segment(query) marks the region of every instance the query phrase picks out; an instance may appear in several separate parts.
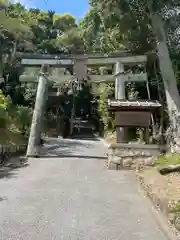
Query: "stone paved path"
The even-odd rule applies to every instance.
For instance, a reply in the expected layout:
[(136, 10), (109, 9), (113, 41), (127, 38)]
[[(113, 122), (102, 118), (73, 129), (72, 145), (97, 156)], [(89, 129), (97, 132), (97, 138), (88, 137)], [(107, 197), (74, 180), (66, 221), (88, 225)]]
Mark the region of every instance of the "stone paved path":
[(28, 167), (15, 170), (5, 177), (0, 179), (0, 240), (106, 240), (163, 240), (167, 239), (154, 219), (152, 214), (141, 195), (138, 193), (138, 189), (133, 172), (129, 171), (110, 171), (104, 168), (104, 148), (100, 142), (88, 140), (58, 140), (59, 148), (57, 148), (57, 141), (49, 151), (42, 159), (30, 159)]

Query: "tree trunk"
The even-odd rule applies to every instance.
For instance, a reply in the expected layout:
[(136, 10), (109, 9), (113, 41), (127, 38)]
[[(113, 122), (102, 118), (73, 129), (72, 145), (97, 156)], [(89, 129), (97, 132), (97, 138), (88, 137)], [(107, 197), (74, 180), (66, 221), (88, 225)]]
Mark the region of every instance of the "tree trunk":
[(153, 29), (157, 39), (157, 44), (159, 63), (162, 76), (165, 89), (166, 98), (168, 109), (171, 130), (170, 133), (173, 139), (175, 146), (178, 146), (179, 150), (180, 148), (180, 141), (178, 141), (178, 136), (180, 132), (180, 97), (178, 91), (175, 75), (173, 69), (172, 63), (170, 57), (167, 43), (167, 39), (166, 34), (165, 32), (162, 18), (158, 15), (154, 13), (151, 15), (152, 25)]

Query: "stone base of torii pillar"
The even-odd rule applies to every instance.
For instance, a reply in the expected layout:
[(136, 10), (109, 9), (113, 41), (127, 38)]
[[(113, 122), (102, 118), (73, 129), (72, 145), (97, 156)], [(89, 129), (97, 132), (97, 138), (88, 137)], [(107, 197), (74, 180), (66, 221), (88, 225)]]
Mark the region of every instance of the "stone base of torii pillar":
[(49, 71), (49, 66), (47, 65), (43, 65), (41, 68), (41, 70), (38, 85), (37, 89), (36, 98), (33, 114), (32, 121), (29, 138), (27, 150), (26, 157), (39, 157), (40, 153), (40, 143), (41, 133), (43, 125), (42, 120), (43, 122), (44, 106), (45, 108), (47, 90), (48, 84), (48, 79), (46, 75), (48, 75)]

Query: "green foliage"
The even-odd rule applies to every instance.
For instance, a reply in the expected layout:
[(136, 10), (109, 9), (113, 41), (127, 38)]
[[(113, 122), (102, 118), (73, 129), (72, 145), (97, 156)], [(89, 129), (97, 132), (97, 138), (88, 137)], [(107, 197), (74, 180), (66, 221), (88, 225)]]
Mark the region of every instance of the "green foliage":
[(177, 202), (174, 207), (169, 211), (172, 213), (179, 214), (180, 212), (180, 203), (178, 202)]
[(161, 0), (157, 1), (153, 0), (133, 0), (135, 1), (123, 0), (120, 1), (116, 0), (112, 1), (102, 0), (91, 0), (90, 2), (91, 6), (85, 17), (81, 22), (81, 27), (85, 30), (84, 36), (86, 40), (87, 48), (93, 51), (101, 51), (105, 52), (121, 50), (125, 49), (145, 53), (156, 49), (156, 44), (151, 24), (150, 10), (152, 9), (163, 16), (166, 24), (166, 28), (170, 42), (175, 48), (179, 48), (179, 41), (180, 37), (179, 33), (180, 13), (178, 10), (180, 3), (178, 0), (166, 0), (168, 1)]
[(8, 106), (8, 100), (4, 95), (2, 92), (2, 90), (0, 90), (0, 107), (5, 110), (7, 110)]
[(0, 128), (5, 127), (8, 119), (8, 114), (7, 110), (9, 105), (8, 97), (7, 99), (3, 94), (1, 90), (0, 91)]
[(32, 112), (28, 107), (22, 106), (17, 106), (16, 108), (16, 112), (14, 118), (15, 123), (16, 121), (16, 125), (20, 131), (23, 135), (28, 135), (31, 123), (32, 116)]
[(100, 117), (104, 127), (104, 132), (111, 130), (113, 131), (115, 127), (115, 123), (114, 116), (108, 111), (107, 104), (107, 100), (113, 96), (114, 92), (114, 88), (111, 86), (105, 86), (107, 85), (103, 86), (102, 87), (100, 96), (98, 109)]
[(174, 164), (172, 165), (180, 164), (180, 154), (173, 153), (175, 154), (169, 154), (158, 157), (156, 161), (156, 165), (162, 165), (171, 164), (169, 165)]
[(54, 23), (55, 29), (58, 29), (58, 32), (61, 34), (69, 30), (69, 29), (73, 29), (77, 27), (76, 22), (76, 18), (71, 15), (67, 13), (65, 13), (61, 15), (54, 14)]
[(27, 105), (32, 106), (34, 105), (36, 96), (37, 89), (37, 85), (36, 83), (34, 84), (30, 83), (28, 84), (23, 84), (22, 87), (24, 90), (24, 95), (23, 93), (24, 98), (24, 102), (25, 101)]
[(72, 28), (68, 30), (62, 35), (59, 36), (56, 41), (56, 44), (59, 49), (65, 53), (75, 53), (80, 54), (84, 53), (85, 46), (84, 45), (83, 34), (81, 30), (76, 27), (77, 28)]
[(0, 128), (6, 128), (12, 124), (16, 123), (16, 126), (23, 135), (24, 133), (24, 135), (28, 133), (28, 130), (30, 126), (31, 120), (31, 109), (30, 111), (29, 107), (19, 106), (15, 107), (12, 102), (9, 96), (7, 97), (4, 96), (2, 92), (2, 90), (0, 90)]

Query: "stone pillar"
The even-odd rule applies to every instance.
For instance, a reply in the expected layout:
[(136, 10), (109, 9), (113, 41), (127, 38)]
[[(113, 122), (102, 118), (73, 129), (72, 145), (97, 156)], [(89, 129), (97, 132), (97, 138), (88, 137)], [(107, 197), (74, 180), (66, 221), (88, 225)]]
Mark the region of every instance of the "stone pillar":
[(48, 80), (46, 75), (48, 75), (49, 70), (49, 66), (47, 65), (43, 65), (41, 68), (41, 70), (38, 85), (36, 96), (36, 99), (33, 114), (32, 121), (29, 138), (28, 146), (26, 156), (29, 157), (39, 157), (40, 151), (40, 140), (42, 128), (42, 125), (44, 110), (46, 99), (48, 83)]
[[(125, 87), (123, 77), (124, 76), (118, 73), (124, 73), (124, 65), (119, 62), (117, 62), (115, 66), (115, 74), (117, 74), (117, 76), (115, 78), (115, 99), (120, 100), (125, 100), (126, 96), (125, 95)], [(126, 142), (126, 134), (127, 130), (126, 129), (121, 127), (117, 127), (116, 129), (117, 139), (117, 143), (121, 143)], [(119, 113), (114, 113), (117, 114)]]
[(123, 79), (121, 74), (118, 73), (122, 73), (124, 72), (124, 68), (123, 64), (122, 64), (119, 62), (117, 62), (115, 66), (115, 74), (119, 74), (115, 77), (115, 99), (121, 100), (125, 100), (126, 96), (125, 95), (125, 87)]

